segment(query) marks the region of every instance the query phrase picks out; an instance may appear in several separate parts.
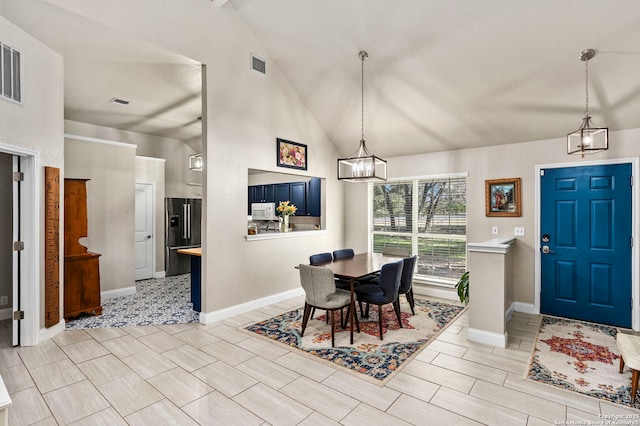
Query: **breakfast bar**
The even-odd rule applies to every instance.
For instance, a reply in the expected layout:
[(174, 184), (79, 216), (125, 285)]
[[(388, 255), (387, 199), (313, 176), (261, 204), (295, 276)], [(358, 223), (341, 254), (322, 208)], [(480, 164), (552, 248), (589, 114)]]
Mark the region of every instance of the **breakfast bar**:
[(177, 254), (188, 255), (191, 257), (191, 301), (193, 304), (193, 309), (198, 312), (201, 312), (201, 262), (202, 250), (200, 246), (196, 248), (186, 248), (177, 250)]

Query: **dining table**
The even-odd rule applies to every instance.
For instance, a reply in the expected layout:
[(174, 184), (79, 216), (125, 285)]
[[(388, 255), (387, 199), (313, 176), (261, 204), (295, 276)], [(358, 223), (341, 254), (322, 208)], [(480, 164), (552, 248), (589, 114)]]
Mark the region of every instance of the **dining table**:
[(314, 266), (326, 267), (332, 271), (335, 277), (350, 282), (350, 313), (349, 317), (350, 323), (350, 343), (353, 344), (354, 334), (353, 322), (356, 321), (355, 302), (355, 288), (357, 280), (379, 272), (385, 264), (397, 261), (405, 257), (403, 256), (393, 255), (378, 253), (368, 252), (366, 253), (359, 253), (351, 257), (334, 260), (331, 262), (320, 263)]

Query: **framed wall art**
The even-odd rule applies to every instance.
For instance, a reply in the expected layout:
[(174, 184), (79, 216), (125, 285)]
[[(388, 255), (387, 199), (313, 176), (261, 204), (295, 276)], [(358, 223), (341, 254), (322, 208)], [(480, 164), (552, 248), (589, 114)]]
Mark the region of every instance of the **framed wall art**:
[(517, 217), (521, 216), (521, 178), (509, 178), (505, 179), (485, 180), (485, 194), (486, 216), (505, 217)]
[(302, 170), (307, 170), (307, 155), (308, 157), (307, 145), (302, 144), (278, 138), (277, 139), (277, 166)]

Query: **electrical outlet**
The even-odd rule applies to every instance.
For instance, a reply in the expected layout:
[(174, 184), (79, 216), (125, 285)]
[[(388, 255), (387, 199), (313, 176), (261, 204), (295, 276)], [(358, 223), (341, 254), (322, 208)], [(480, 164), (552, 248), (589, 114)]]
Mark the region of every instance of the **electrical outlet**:
[(492, 233), (493, 235), (497, 235), (498, 233), (498, 228), (497, 226), (493, 226), (492, 229)]
[(0, 305), (7, 305), (8, 303), (8, 296), (1, 296), (0, 299)]
[(514, 235), (517, 236), (524, 236), (525, 234), (525, 228), (523, 227), (514, 227)]

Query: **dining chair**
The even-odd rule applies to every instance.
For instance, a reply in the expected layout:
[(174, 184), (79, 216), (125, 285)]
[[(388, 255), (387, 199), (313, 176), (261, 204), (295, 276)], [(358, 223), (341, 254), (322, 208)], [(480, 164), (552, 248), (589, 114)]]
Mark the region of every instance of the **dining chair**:
[(367, 317), (368, 315), (369, 305), (373, 304), (378, 306), (378, 321), (379, 325), (380, 339), (383, 340), (382, 307), (387, 304), (393, 304), (394, 309), (400, 329), (402, 325), (398, 296), (404, 261), (399, 259), (399, 261), (386, 264), (381, 268), (378, 284), (365, 284), (355, 287), (358, 302), (367, 303)]
[[(355, 256), (354, 250), (349, 248), (343, 249), (333, 251), (332, 255), (334, 260), (338, 260), (347, 258), (351, 258)], [(351, 286), (350, 282), (347, 280), (336, 279), (336, 286), (341, 289), (350, 290)]]
[(303, 337), (310, 316), (311, 310), (315, 308), (326, 310), (330, 313), (331, 338), (332, 346), (335, 346), (335, 327), (334, 314), (336, 310), (340, 310), (346, 306), (350, 306), (351, 298), (350, 292), (336, 288), (333, 273), (330, 269), (322, 267), (300, 264), (299, 266), (301, 286), (305, 292), (305, 301), (302, 326), (300, 337)]
[(309, 257), (309, 263), (314, 266), (325, 263), (329, 263), (333, 260), (332, 254), (327, 252), (328, 253), (324, 253), (314, 254), (310, 256)]
[(414, 256), (403, 259), (403, 267), (398, 297), (403, 294), (404, 294), (410, 307), (412, 314), (415, 315), (414, 305), (415, 306), (412, 284), (414, 272), (417, 261), (417, 256)]
[(345, 249), (342, 249), (333, 251), (332, 255), (334, 260), (337, 260), (345, 258), (354, 257), (355, 255), (354, 250), (349, 248)]
[[(309, 256), (309, 261), (310, 265), (315, 266), (326, 263), (332, 262), (333, 258), (331, 253), (328, 252), (324, 253), (314, 254)], [(313, 319), (315, 312), (315, 307), (311, 313), (311, 319)], [(327, 312), (326, 320), (328, 324), (329, 316), (329, 312)], [(341, 309), (341, 323), (343, 322), (342, 313)]]

